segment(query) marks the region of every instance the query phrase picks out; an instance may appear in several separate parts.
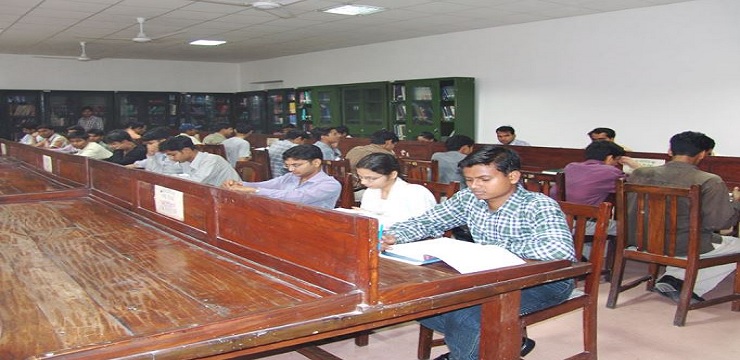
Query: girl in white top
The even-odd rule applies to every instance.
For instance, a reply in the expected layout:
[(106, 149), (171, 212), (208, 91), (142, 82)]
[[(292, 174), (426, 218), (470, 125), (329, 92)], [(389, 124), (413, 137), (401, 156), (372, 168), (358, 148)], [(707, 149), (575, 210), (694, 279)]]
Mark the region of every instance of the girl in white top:
[(396, 158), (392, 155), (385, 153), (372, 153), (362, 158), (356, 165), (356, 171), (361, 184), (367, 187), (362, 197), (361, 204), (361, 209), (379, 217), (384, 226), (389, 226), (395, 223), (421, 214), (436, 205), (435, 197), (428, 189), (420, 185), (407, 183), (399, 177), (400, 166)]

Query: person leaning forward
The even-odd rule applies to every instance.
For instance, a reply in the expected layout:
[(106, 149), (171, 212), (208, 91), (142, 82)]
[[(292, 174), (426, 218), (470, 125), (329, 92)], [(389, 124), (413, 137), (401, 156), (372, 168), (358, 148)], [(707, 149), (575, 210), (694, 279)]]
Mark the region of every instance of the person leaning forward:
[[(384, 251), (396, 243), (404, 243), (438, 236), (446, 230), (463, 225), (468, 225), (474, 242), (485, 245), (498, 245), (525, 259), (542, 260), (576, 260), (572, 237), (564, 216), (557, 202), (543, 194), (525, 190), (520, 183), (520, 158), (516, 152), (506, 147), (488, 145), (468, 155), (459, 164), (468, 187), (419, 216), (395, 224), (387, 229), (381, 240)], [(474, 306), (423, 319), (421, 324), (444, 334), (446, 343), (450, 350), (449, 359), (477, 360), (480, 340), (480, 306)], [(573, 280), (564, 280), (524, 289), (521, 294), (521, 314), (529, 313), (558, 304), (567, 299), (574, 286)], [(523, 338), (522, 354), (526, 354), (533, 346), (532, 339)]]

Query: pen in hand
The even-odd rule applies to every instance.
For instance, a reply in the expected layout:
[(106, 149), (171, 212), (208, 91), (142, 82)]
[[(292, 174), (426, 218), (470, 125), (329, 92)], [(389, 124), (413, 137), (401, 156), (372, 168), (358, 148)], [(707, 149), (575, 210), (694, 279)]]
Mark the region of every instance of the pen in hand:
[(382, 224), (380, 224), (378, 231), (378, 251), (382, 252), (383, 250), (383, 243), (382, 239), (383, 237), (384, 225)]

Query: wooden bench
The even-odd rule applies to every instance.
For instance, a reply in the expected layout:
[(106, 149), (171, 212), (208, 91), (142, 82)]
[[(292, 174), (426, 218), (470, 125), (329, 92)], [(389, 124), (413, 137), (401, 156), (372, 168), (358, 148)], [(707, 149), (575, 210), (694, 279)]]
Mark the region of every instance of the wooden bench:
[[(1, 288), (14, 290), (0, 294), (7, 311), (0, 313), (2, 327), (15, 330), (0, 332), (0, 352), (10, 358), (80, 359), (97, 358), (223, 358), (255, 354), (408, 321), (481, 303), (485, 319), (482, 334), (481, 358), (517, 359), (521, 335), (518, 331), (496, 332), (497, 328), (517, 329), (521, 288), (590, 272), (589, 267), (563, 261), (543, 262), (465, 275), (430, 267), (408, 265), (377, 257), (377, 223), (375, 219), (225, 190), (176, 178), (85, 158), (85, 191), (75, 198), (69, 196), (19, 203), (11, 200), (0, 203), (0, 237), (12, 240), (0, 242)], [(8, 154), (35, 169), (45, 155), (64, 163), (65, 157), (0, 140)], [(70, 172), (35, 174), (69, 180)], [(46, 265), (28, 271), (30, 263)]]

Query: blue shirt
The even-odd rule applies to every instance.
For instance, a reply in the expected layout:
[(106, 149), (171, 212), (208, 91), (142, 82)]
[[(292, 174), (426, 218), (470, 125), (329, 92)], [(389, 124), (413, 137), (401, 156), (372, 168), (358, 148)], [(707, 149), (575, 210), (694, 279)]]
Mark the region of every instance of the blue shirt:
[(304, 182), (300, 184), (300, 177), (290, 173), (285, 174), (277, 178), (261, 182), (243, 182), (243, 186), (253, 187), (259, 189), (257, 195), (283, 200), (301, 203), (308, 205), (313, 206), (331, 209), (335, 208), (341, 191), (341, 184), (333, 177), (328, 175), (322, 171), (320, 171)]
[(543, 194), (528, 191), (518, 184), (517, 189), (497, 211), (490, 210), (486, 201), (477, 199), (469, 189), (460, 190), (452, 197), (421, 215), (391, 226), (387, 231), (396, 237), (397, 244), (438, 236), (448, 229), (467, 224), (475, 242), (486, 245), (492, 244), (500, 246), (525, 259), (544, 260), (568, 259), (575, 262), (575, 254), (572, 236), (563, 214), (557, 202)]

